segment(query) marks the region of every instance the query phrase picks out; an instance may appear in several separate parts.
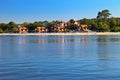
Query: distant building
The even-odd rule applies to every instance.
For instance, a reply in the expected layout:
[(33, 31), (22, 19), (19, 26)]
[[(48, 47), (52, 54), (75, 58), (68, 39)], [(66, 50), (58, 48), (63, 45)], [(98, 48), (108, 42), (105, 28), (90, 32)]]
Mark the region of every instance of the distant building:
[(36, 30), (36, 32), (48, 32), (48, 29), (45, 27), (37, 27)]
[(83, 31), (87, 32), (88, 30), (88, 26), (86, 25), (81, 25), (80, 27), (82, 31)]
[(20, 33), (24, 33), (28, 32), (28, 29), (25, 27), (18, 26), (18, 32)]
[(53, 30), (55, 32), (65, 32), (66, 30), (67, 29), (63, 26), (55, 26)]
[(80, 22), (73, 20), (75, 19), (70, 19), (72, 20), (69, 20), (69, 22), (77, 25), (78, 26), (80, 26)]
[(74, 25), (75, 24), (78, 26), (80, 26), (80, 22), (75, 21)]
[(63, 21), (62, 20), (59, 24), (60, 26), (65, 27), (67, 26), (67, 23)]
[(53, 32), (66, 32), (67, 30), (67, 23), (62, 21), (58, 23), (53, 26), (52, 29)]

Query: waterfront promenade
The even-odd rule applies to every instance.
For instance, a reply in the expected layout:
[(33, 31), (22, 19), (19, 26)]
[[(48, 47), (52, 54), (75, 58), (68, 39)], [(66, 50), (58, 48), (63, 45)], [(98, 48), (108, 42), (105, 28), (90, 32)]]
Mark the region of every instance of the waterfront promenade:
[(120, 35), (120, 32), (78, 32), (80, 33), (77, 32), (75, 33), (0, 33), (0, 36), (24, 36), (22, 35), (29, 36), (80, 36), (78, 35), (82, 36), (87, 35), (85, 36), (90, 35)]

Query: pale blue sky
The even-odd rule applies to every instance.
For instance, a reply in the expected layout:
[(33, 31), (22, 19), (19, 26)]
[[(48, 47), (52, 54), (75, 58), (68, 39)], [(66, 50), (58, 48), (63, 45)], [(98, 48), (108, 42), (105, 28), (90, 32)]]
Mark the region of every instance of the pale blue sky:
[(57, 20), (61, 20), (68, 21), (69, 19), (73, 19), (78, 20), (84, 18), (95, 18), (97, 15), (98, 11), (100, 11), (106, 9), (110, 10), (110, 13), (115, 17), (120, 17), (120, 0), (0, 0), (0, 23), (3, 22), (7, 23), (11, 21), (13, 21), (17, 23), (29, 22), (40, 21), (49, 20), (47, 21)]

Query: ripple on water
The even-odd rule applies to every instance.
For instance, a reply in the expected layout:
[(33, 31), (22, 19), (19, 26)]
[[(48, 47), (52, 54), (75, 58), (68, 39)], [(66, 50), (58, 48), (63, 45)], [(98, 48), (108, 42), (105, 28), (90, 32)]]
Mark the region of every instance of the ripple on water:
[(120, 52), (120, 40), (118, 36), (115, 37), (117, 39), (111, 39), (115, 36), (61, 36), (45, 36), (47, 37), (41, 36), (43, 37), (37, 36), (18, 36), (14, 37), (12, 36), (7, 37), (5, 36), (0, 38), (0, 66), (0, 80), (120, 80)]

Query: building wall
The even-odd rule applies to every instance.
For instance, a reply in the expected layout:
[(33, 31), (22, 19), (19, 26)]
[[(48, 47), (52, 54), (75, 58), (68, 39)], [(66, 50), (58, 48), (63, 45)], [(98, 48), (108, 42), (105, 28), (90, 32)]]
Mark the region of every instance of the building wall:
[(18, 30), (19, 33), (25, 33), (29, 30), (25, 27), (19, 27)]
[(48, 32), (48, 29), (45, 27), (37, 27), (36, 30), (36, 32)]
[(87, 31), (88, 30), (88, 26), (86, 25), (81, 25), (81, 30), (83, 31)]

